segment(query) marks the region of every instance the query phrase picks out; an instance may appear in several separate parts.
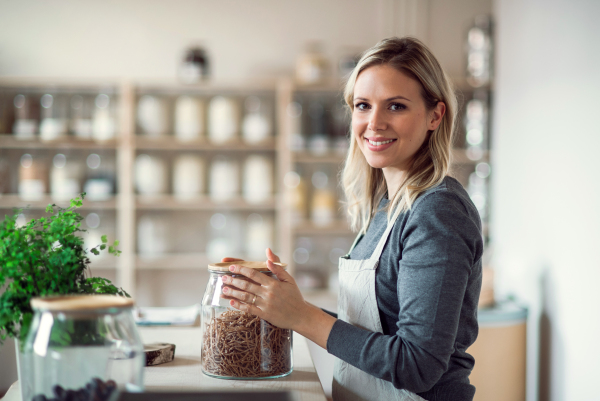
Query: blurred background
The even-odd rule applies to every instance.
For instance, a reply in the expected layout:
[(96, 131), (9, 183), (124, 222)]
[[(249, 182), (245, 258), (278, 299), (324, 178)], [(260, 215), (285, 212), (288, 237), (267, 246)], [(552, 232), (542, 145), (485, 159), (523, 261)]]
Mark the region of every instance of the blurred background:
[[(131, 293), (139, 306), (189, 306), (201, 301), (207, 278), (206, 264), (227, 256), (261, 260), (268, 245), (286, 261), (309, 300), (329, 309), (336, 309), (337, 259), (348, 251), (354, 237), (347, 226), (338, 179), (347, 144), (349, 118), (340, 97), (344, 79), (363, 51), (387, 36), (415, 36), (429, 46), (455, 84), (461, 107), (451, 173), (464, 185), (482, 215), (486, 248), (484, 281), (480, 308), (480, 337), (471, 350), (478, 362), (471, 379), (478, 389), (476, 400), (600, 400), (594, 381), (600, 370), (600, 257), (595, 248), (600, 242), (600, 183), (597, 164), (600, 135), (596, 116), (600, 91), (599, 2), (592, 0), (382, 0), (362, 1), (188, 0), (56, 1), (0, 0), (0, 212), (5, 214), (17, 206), (31, 205), (20, 221), (41, 216), (47, 203), (63, 203), (82, 190), (88, 193), (82, 212), (88, 247), (98, 245), (102, 234), (121, 240), (122, 257), (93, 257), (92, 274), (108, 278)], [(0, 347), (0, 395), (16, 380), (14, 345), (8, 341)], [(310, 348), (326, 394), (330, 389), (332, 358), (320, 349)]]

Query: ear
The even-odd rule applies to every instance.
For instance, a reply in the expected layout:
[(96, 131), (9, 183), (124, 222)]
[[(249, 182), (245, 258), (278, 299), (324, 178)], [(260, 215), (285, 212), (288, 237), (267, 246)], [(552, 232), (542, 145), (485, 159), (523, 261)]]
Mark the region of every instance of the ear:
[(427, 126), (428, 130), (432, 131), (438, 128), (440, 124), (445, 113), (446, 109), (445, 103), (440, 101), (428, 115)]

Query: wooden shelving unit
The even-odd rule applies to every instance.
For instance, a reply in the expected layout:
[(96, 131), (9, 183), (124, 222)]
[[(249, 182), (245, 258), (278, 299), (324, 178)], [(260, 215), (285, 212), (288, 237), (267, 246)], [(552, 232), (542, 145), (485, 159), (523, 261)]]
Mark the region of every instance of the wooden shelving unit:
[[(227, 83), (211, 83), (190, 86), (169, 82), (79, 82), (40, 79), (34, 80), (2, 78), (0, 82), (0, 96), (3, 91), (12, 93), (22, 89), (41, 92), (50, 87), (54, 90), (64, 88), (67, 93), (97, 93), (104, 88), (111, 88), (119, 101), (117, 139), (101, 142), (68, 137), (52, 141), (43, 141), (39, 139), (21, 140), (8, 133), (0, 134), (0, 152), (41, 151), (88, 151), (101, 150), (114, 151), (119, 192), (107, 200), (95, 201), (87, 198), (82, 209), (113, 212), (115, 217), (116, 237), (120, 240), (121, 258), (95, 259), (92, 268), (116, 269), (119, 284), (134, 296), (136, 292), (136, 272), (144, 270), (204, 269), (210, 261), (205, 253), (193, 251), (158, 255), (140, 255), (136, 253), (136, 220), (139, 214), (156, 212), (199, 213), (213, 212), (268, 213), (274, 215), (275, 231), (275, 248), (283, 261), (287, 261), (292, 272), (301, 268), (294, 263), (295, 240), (300, 237), (353, 238), (348, 225), (341, 214), (328, 226), (317, 226), (308, 220), (294, 225), (288, 193), (283, 185), (285, 174), (299, 168), (324, 165), (333, 172), (339, 171), (346, 156), (332, 150), (319, 155), (308, 151), (294, 151), (290, 150), (291, 121), (286, 109), (296, 96), (328, 96), (339, 99), (342, 87), (338, 82), (308, 87), (299, 86), (289, 79), (267, 82)], [(136, 194), (134, 183), (134, 163), (137, 154), (143, 152), (174, 154), (181, 152), (195, 152), (200, 155), (211, 155), (221, 153), (241, 158), (253, 153), (272, 155), (274, 159), (275, 176), (273, 197), (263, 203), (251, 204), (240, 197), (224, 202), (214, 201), (207, 195), (183, 200), (170, 194), (150, 196)], [(142, 94), (155, 94), (173, 98), (178, 95), (185, 94), (207, 98), (222, 94), (237, 96), (256, 94), (267, 95), (273, 99), (274, 134), (270, 139), (258, 144), (246, 144), (240, 139), (224, 144), (213, 144), (205, 138), (190, 142), (180, 142), (171, 134), (156, 139), (137, 134), (136, 113), (136, 102)], [(57, 203), (48, 194), (37, 200), (24, 200), (14, 193), (0, 194), (0, 210), (30, 205), (31, 209), (44, 209), (50, 203)], [(487, 151), (481, 159), (473, 162), (462, 149), (454, 149), (453, 154), (454, 165), (467, 167), (483, 161), (489, 162), (490, 156)], [(472, 89), (459, 84), (459, 90), (465, 92)], [(7, 117), (2, 112), (0, 103), (0, 119)], [(329, 179), (337, 180), (335, 174)]]

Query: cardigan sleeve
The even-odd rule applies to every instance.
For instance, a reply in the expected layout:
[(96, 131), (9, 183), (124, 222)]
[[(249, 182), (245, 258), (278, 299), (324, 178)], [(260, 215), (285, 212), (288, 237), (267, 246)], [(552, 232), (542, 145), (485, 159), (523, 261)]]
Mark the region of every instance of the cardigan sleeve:
[(413, 206), (402, 230), (399, 244), (385, 245), (399, 247), (397, 292), (399, 307), (397, 329), (393, 336), (367, 331), (340, 320), (336, 321), (328, 338), (327, 345), (328, 352), (371, 375), (389, 381), (396, 387), (418, 393), (430, 390), (447, 370), (450, 358), (453, 353), (466, 292), (473, 266), (480, 261), (482, 251), (481, 224), (478, 216), (474, 217), (465, 206), (461, 198), (450, 191), (437, 191), (426, 195)]

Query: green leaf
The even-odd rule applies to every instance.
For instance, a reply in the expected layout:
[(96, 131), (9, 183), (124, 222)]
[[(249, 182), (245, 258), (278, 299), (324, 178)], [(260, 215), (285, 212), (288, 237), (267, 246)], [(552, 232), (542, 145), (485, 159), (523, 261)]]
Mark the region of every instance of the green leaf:
[[(116, 249), (118, 241), (112, 246), (108, 246), (107, 236), (102, 236), (102, 245), (86, 250), (80, 232), (85, 232), (81, 227), (82, 217), (75, 209), (82, 206), (85, 193), (71, 200), (69, 208), (63, 208), (53, 204), (47, 206), (46, 211), (50, 216), (30, 220), (24, 226), (16, 226), (16, 220), (25, 209), (14, 209), (12, 215), (5, 215), (4, 220), (0, 221), (0, 289), (0, 341), (8, 337), (25, 338), (31, 324), (32, 312), (29, 302), (34, 297), (58, 294), (86, 294), (101, 293), (128, 296), (127, 292), (101, 277), (89, 277), (90, 254), (98, 255), (108, 247), (109, 253), (118, 256), (121, 252)], [(60, 337), (53, 340), (58, 342), (66, 340)]]

